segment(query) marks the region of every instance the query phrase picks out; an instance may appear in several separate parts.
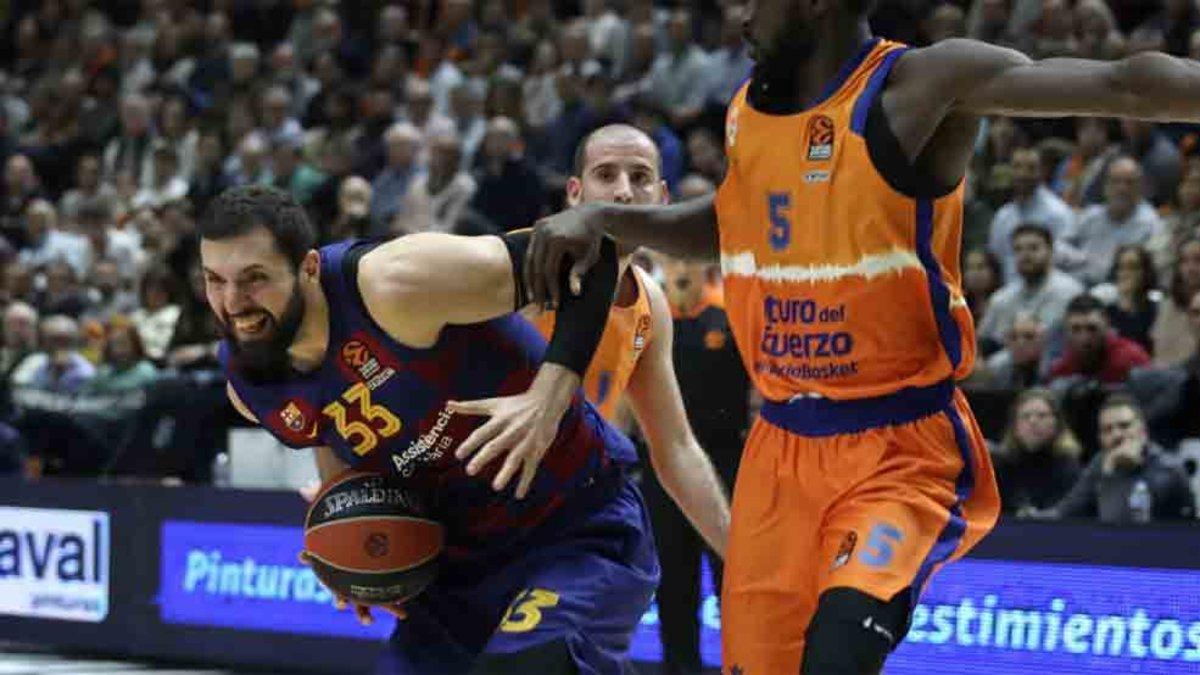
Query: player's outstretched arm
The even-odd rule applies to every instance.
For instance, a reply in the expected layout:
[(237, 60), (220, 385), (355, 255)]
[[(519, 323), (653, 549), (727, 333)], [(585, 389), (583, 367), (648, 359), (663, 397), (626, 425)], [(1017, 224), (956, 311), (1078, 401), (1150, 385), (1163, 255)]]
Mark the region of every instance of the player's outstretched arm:
[(729, 507), (725, 492), (708, 456), (697, 441), (687, 419), (672, 360), (673, 328), (666, 299), (663, 293), (656, 285), (647, 284), (652, 316), (652, 340), (632, 373), (627, 389), (628, 399), (641, 429), (649, 445), (650, 459), (656, 475), (666, 491), (713, 550), (724, 558), (730, 520)]
[(570, 263), (569, 288), (576, 293), (583, 275), (599, 258), (601, 241), (606, 234), (629, 246), (646, 246), (675, 257), (689, 259), (715, 259), (720, 255), (714, 196), (709, 195), (686, 201), (667, 205), (626, 205), (611, 203), (591, 202), (546, 218), (536, 224), (525, 265), (525, 280), (531, 301), (540, 304), (550, 301), (557, 307), (561, 302), (558, 272)]
[(903, 99), (888, 103), (889, 109), (914, 110), (929, 113), (931, 119), (940, 119), (949, 113), (1044, 117), (1093, 115), (1140, 118), (1163, 121), (1200, 121), (1200, 63), (1155, 52), (1140, 53), (1115, 62), (1065, 58), (1034, 60), (1018, 51), (968, 39), (951, 39), (908, 53), (898, 62), (886, 95)]

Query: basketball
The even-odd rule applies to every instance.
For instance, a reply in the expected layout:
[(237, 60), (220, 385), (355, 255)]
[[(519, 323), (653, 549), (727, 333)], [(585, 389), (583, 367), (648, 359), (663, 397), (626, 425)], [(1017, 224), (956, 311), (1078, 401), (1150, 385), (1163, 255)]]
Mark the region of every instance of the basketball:
[(444, 527), (429, 516), (426, 508), (414, 493), (390, 483), (382, 475), (348, 470), (327, 484), (314, 500), (306, 515), (304, 546), (314, 573), (329, 589), (349, 601), (361, 604), (388, 604), (414, 597), (432, 582), (437, 572), (437, 558), (444, 545)]

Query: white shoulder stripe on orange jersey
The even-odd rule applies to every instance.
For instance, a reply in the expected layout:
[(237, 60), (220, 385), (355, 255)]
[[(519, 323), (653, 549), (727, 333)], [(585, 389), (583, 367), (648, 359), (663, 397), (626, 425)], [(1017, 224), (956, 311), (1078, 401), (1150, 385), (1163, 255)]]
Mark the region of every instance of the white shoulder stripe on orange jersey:
[(910, 270), (924, 271), (921, 261), (914, 252), (901, 249), (894, 249), (890, 252), (866, 255), (852, 265), (781, 265), (775, 264), (759, 267), (755, 253), (751, 251), (721, 254), (721, 265), (724, 276), (742, 276), (755, 277), (768, 281), (799, 282), (827, 282), (857, 276), (870, 279), (887, 274)]

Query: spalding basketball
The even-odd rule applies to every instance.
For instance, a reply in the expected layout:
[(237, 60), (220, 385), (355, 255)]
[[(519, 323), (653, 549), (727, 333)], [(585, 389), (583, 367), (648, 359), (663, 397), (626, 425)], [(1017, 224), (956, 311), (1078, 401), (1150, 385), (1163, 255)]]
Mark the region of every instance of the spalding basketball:
[(387, 604), (402, 601), (418, 594), (432, 582), (437, 572), (437, 558), (444, 545), (444, 527), (429, 516), (426, 508), (414, 493), (389, 482), (382, 475), (348, 470), (324, 486), (310, 507), (306, 517), (304, 543), (309, 562), (316, 576), (331, 590), (349, 601), (361, 604)]

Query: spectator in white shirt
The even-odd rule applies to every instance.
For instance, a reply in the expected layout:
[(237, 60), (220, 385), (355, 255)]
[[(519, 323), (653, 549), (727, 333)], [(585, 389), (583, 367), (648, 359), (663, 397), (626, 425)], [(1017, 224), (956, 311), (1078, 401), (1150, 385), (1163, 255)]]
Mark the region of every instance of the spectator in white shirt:
[(405, 207), (393, 221), (392, 230), (398, 233), (410, 233), (426, 231), (454, 232), (465, 209), (477, 190), (477, 183), (471, 175), (461, 170), (461, 151), (458, 139), (454, 136), (445, 134), (434, 137), (430, 142), (430, 157), (428, 171), (412, 180), (405, 201)]
[(1001, 262), (1006, 280), (1011, 281), (1017, 277), (1011, 246), (1013, 232), (1021, 225), (1039, 225), (1051, 233), (1053, 240), (1059, 244), (1059, 255), (1063, 254), (1064, 238), (1073, 231), (1076, 216), (1068, 205), (1043, 184), (1041, 176), (1041, 152), (1034, 147), (1014, 150), (1011, 158), (1012, 180), (1012, 199), (998, 210), (993, 219), (989, 239), (988, 248)]
[(90, 246), (87, 239), (75, 233), (60, 229), (58, 215), (53, 206), (47, 200), (37, 199), (29, 203), (25, 213), (25, 226), (27, 246), (19, 252), (19, 261), (30, 267), (44, 267), (55, 261), (63, 261), (71, 265), (77, 276), (81, 276), (86, 272), (90, 257)]
[(1113, 161), (1108, 170), (1105, 182), (1105, 204), (1089, 206), (1081, 213), (1076, 229), (1069, 237), (1076, 249), (1063, 256), (1066, 267), (1089, 285), (1103, 282), (1108, 276), (1116, 250), (1122, 245), (1148, 242), (1161, 235), (1164, 226), (1156, 211), (1143, 197), (1142, 169), (1137, 161), (1129, 157), (1122, 157)]
[(996, 346), (1003, 343), (1017, 316), (1023, 314), (1031, 316), (1052, 335), (1060, 332), (1067, 305), (1086, 289), (1081, 283), (1069, 275), (1053, 267), (1054, 241), (1048, 230), (1038, 225), (1021, 225), (1013, 232), (1011, 246), (1018, 276), (992, 295), (988, 310), (979, 326), (978, 332), (980, 341), (989, 340)]

